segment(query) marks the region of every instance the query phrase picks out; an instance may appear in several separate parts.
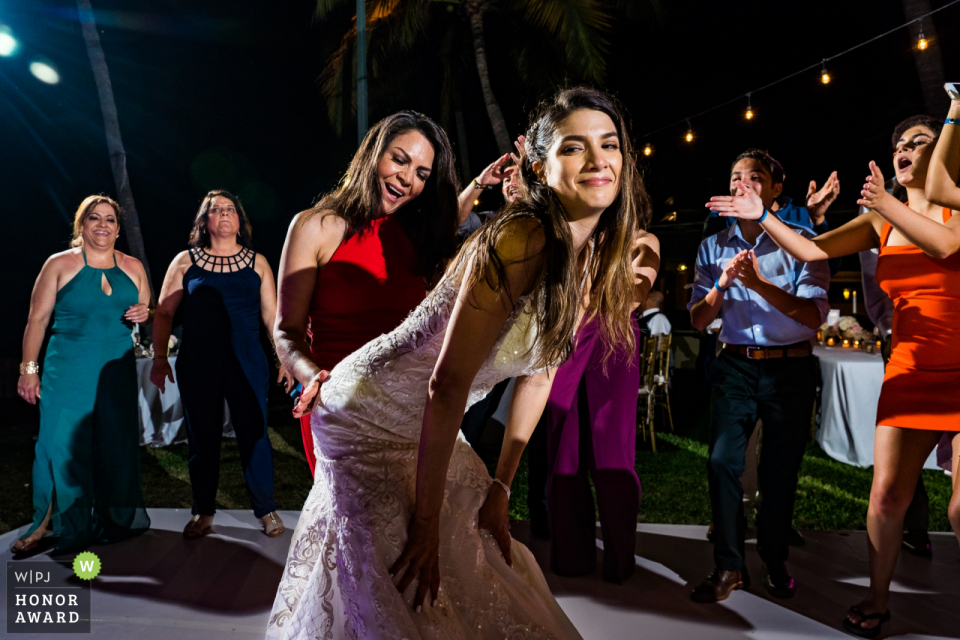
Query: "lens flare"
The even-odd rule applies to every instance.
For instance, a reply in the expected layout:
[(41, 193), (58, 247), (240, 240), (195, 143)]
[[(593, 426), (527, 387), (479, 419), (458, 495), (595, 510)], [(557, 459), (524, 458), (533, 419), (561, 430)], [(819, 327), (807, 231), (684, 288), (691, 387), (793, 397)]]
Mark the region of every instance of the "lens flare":
[(59, 83), (60, 77), (58, 73), (54, 67), (46, 62), (38, 61), (30, 62), (29, 69), (30, 71), (37, 79), (46, 84), (54, 85)]

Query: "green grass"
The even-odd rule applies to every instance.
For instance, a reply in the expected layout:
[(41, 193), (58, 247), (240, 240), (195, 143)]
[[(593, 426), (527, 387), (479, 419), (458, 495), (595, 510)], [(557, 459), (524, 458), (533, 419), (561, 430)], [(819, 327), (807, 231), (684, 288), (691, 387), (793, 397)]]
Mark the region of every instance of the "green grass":
[[(706, 469), (707, 445), (699, 438), (658, 431), (658, 453), (654, 453), (641, 443), (636, 466), (643, 488), (639, 522), (707, 525), (711, 520)], [(873, 469), (860, 469), (829, 459), (817, 446), (808, 446), (800, 474), (794, 522), (801, 529), (847, 530), (864, 529), (866, 509)], [(4, 473), (0, 475), (0, 533), (27, 524), (32, 519), (31, 474), (36, 426), (33, 420), (18, 420), (0, 430), (0, 448), (4, 453)], [(269, 432), (274, 451), (275, 499), (280, 509), (301, 509), (312, 484), (302, 447), (299, 424), (289, 416), (289, 402), (282, 397), (271, 402)], [(187, 446), (183, 444), (162, 448), (140, 447), (141, 468), (146, 506), (158, 508), (190, 508), (191, 500), (187, 463)], [(223, 439), (217, 508), (228, 509), (250, 509), (235, 439)], [(924, 478), (930, 499), (931, 531), (950, 531), (946, 510), (951, 491), (950, 479), (941, 472), (924, 471)], [(527, 519), (527, 463), (524, 455), (514, 483), (510, 515), (516, 519)]]

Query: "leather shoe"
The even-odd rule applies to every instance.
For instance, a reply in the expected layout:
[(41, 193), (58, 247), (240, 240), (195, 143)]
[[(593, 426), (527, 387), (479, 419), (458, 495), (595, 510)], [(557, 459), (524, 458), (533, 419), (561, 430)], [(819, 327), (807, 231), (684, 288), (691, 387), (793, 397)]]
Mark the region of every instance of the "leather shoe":
[(929, 534), (924, 530), (919, 530), (915, 531), (908, 531), (904, 532), (902, 542), (902, 547), (911, 554), (920, 557), (928, 558), (932, 557), (932, 548)]
[(744, 576), (746, 572), (738, 571), (729, 571), (715, 568), (714, 572), (692, 591), (691, 597), (693, 601), (700, 603), (713, 603), (725, 600), (732, 591), (745, 588)]
[(213, 520), (213, 516), (206, 516), (198, 514), (194, 514), (185, 527), (183, 531), (183, 538), (189, 540), (194, 540), (205, 536), (213, 532), (212, 524)]
[(785, 563), (781, 562), (774, 562), (769, 564), (764, 563), (762, 567), (762, 582), (765, 588), (772, 596), (783, 599), (793, 597), (796, 591), (796, 582), (786, 568)]

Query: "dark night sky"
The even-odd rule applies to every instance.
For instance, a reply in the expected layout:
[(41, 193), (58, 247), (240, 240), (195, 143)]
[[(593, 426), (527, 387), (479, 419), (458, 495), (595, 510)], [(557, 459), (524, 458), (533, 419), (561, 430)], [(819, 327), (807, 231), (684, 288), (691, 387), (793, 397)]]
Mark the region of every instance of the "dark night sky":
[[(158, 287), (169, 260), (183, 248), (200, 198), (211, 187), (239, 191), (254, 224), (255, 245), (276, 267), (288, 220), (336, 182), (355, 148), (355, 123), (348, 122), (340, 139), (330, 126), (315, 81), (350, 17), (346, 12), (321, 25), (313, 24), (311, 0), (93, 0), (113, 83), (132, 184), (154, 280)], [(33, 281), (47, 255), (66, 248), (73, 211), (85, 195), (100, 192), (115, 196), (97, 95), (72, 1), (8, 0), (0, 4), (0, 19), (23, 44), (18, 56), (0, 59), (0, 206), (4, 227), (0, 266), (5, 304), (0, 335), (0, 356), (18, 354)], [(852, 210), (870, 158), (888, 167), (890, 131), (899, 120), (924, 111), (909, 35), (905, 29), (831, 63), (832, 85), (823, 87), (815, 70), (752, 97), (757, 119), (746, 123), (740, 101), (692, 122), (697, 141), (685, 144), (682, 125), (650, 137), (658, 152), (644, 165), (658, 215), (680, 208), (682, 220), (702, 220), (701, 202), (725, 189), (730, 160), (747, 146), (767, 147), (787, 168), (786, 194), (802, 199), (808, 180), (822, 181), (834, 168), (840, 172), (842, 191), (836, 210)], [(904, 22), (900, 1), (707, 3), (690, 0), (662, 0), (666, 13), (663, 23), (618, 21), (610, 39), (606, 87), (624, 100), (633, 117), (635, 139), (642, 146), (642, 134), (767, 83)], [(492, 81), (512, 134), (520, 133), (537, 98), (519, 82), (511, 58), (518, 32), (495, 15), (486, 21)], [(373, 119), (406, 107), (440, 118), (438, 64), (424, 48), (400, 59), (411, 77), (370, 107)], [(497, 154), (474, 70), (467, 64), (462, 82), (471, 167), (475, 174)], [(934, 16), (948, 79), (960, 79), (960, 8), (959, 4)], [(665, 260), (691, 260), (699, 235), (663, 234)], [(27, 72), (27, 63), (36, 58), (50, 59), (62, 75), (59, 85), (42, 85)]]

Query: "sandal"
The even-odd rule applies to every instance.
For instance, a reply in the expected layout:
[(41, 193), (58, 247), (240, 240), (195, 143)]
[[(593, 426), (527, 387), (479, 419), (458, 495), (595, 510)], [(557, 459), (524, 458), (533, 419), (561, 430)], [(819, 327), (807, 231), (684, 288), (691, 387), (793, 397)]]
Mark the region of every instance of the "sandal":
[(14, 556), (20, 556), (31, 552), (46, 538), (53, 534), (48, 528), (44, 534), (40, 537), (33, 540), (28, 540), (25, 538), (18, 538), (10, 548), (10, 550)]
[[(278, 514), (274, 511), (261, 518), (261, 521), (264, 525), (264, 533), (269, 537), (277, 537), (283, 534), (285, 530), (284, 525)], [(268, 518), (269, 520), (265, 522), (264, 518)]]
[(212, 517), (210, 523), (201, 529), (199, 523), (201, 518), (204, 517), (199, 514), (195, 514), (188, 522), (183, 531), (183, 538), (189, 540), (194, 540), (205, 536), (208, 534), (213, 532), (212, 523)]
[[(860, 617), (859, 622), (855, 623), (851, 622), (846, 616), (843, 620), (843, 627), (845, 631), (854, 635), (865, 638), (874, 638), (881, 634), (883, 624), (889, 621), (891, 616), (889, 609), (883, 613), (865, 614), (860, 610), (858, 606), (855, 605), (850, 607), (849, 611)], [(877, 620), (879, 624), (870, 628), (861, 627), (862, 623), (871, 620)]]

